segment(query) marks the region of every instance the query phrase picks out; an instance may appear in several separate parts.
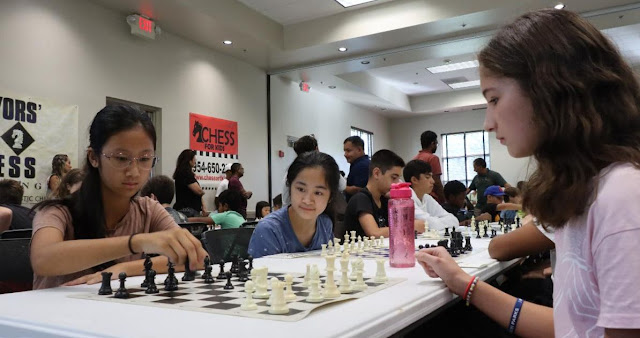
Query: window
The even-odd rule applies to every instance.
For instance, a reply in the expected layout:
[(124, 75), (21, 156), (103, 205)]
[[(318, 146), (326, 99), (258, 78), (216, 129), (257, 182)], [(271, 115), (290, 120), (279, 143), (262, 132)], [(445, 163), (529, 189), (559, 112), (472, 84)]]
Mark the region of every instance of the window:
[(360, 129), (359, 128), (351, 127), (351, 136), (358, 136), (362, 138), (364, 142), (364, 153), (369, 156), (369, 157), (373, 155), (373, 133), (371, 132)]
[(473, 161), (477, 158), (484, 158), (489, 168), (490, 166), (490, 161), (488, 131), (471, 131), (469, 132), (455, 133), (442, 135), (443, 172), (443, 184), (452, 180), (458, 180), (468, 187), (476, 174), (473, 169)]

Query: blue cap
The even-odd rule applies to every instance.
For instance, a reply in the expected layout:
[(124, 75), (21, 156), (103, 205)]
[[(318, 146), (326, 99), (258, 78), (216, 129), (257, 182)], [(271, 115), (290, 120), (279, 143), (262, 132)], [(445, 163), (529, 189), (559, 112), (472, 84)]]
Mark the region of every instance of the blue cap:
[(495, 185), (488, 187), (484, 192), (484, 196), (490, 196), (488, 195), (497, 196), (504, 196), (505, 194), (500, 187), (501, 186)]

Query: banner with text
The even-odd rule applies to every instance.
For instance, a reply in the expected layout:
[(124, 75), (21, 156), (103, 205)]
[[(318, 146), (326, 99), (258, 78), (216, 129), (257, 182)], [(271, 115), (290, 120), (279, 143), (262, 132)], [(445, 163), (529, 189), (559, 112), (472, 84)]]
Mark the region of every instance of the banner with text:
[(205, 190), (215, 189), (219, 183), (225, 178), (225, 173), (238, 158), (238, 125), (236, 121), (231, 121), (198, 114), (190, 113), (189, 133), (190, 149), (197, 151), (195, 172), (196, 177)]
[(78, 106), (60, 105), (45, 99), (38, 99), (23, 95), (15, 95), (0, 90), (0, 109), (2, 113), (0, 121), (0, 132), (2, 140), (0, 144), (0, 179), (12, 179), (20, 182), (24, 189), (23, 205), (30, 206), (45, 199), (47, 192), (47, 180), (51, 172), (51, 163), (55, 154), (67, 154), (73, 164), (82, 163), (78, 158)]

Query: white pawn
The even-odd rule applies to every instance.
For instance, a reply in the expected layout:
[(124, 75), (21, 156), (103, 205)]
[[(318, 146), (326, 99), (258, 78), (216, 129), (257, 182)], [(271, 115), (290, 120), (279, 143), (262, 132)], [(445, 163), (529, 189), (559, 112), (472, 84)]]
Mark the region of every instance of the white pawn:
[(376, 240), (375, 236), (370, 236), (370, 242), (372, 246), (372, 248), (376, 249), (379, 248), (378, 242)]
[(341, 239), (337, 238), (334, 238), (334, 248), (339, 254), (342, 250), (341, 245), (340, 246)]
[[(268, 311), (271, 314), (285, 314), (289, 312), (289, 309), (285, 300), (284, 292), (283, 287), (284, 289), (284, 283), (280, 282), (276, 277), (272, 277), (271, 281), (272, 289), (272, 295), (270, 299), (269, 298), (271, 306)], [(269, 304), (269, 300), (267, 303)]]
[(383, 259), (377, 259), (376, 261), (377, 265), (377, 269), (376, 274), (374, 280), (377, 283), (384, 283), (388, 281), (385, 270), (385, 260)]
[(284, 277), (285, 283), (286, 288), (284, 294), (285, 300), (288, 302), (295, 301), (297, 297), (296, 296), (292, 289), (292, 285), (293, 279), (292, 275), (288, 274), (287, 273)]
[(319, 280), (311, 280), (310, 283), (309, 291), (309, 295), (305, 299), (307, 302), (316, 303), (324, 301), (324, 297), (321, 292), (320, 289), (319, 284)]
[(334, 246), (332, 241), (330, 240), (328, 241), (327, 250), (327, 254), (329, 255), (333, 255), (334, 253)]
[(384, 244), (384, 236), (380, 236), (379, 238), (380, 244), (380, 248), (384, 248), (388, 247)]
[(304, 277), (303, 283), (301, 284), (303, 287), (307, 287), (309, 286), (310, 274), (310, 269), (311, 265), (310, 264), (306, 264), (306, 273)]
[(321, 244), (321, 257), (326, 257), (327, 255), (327, 244)]
[(252, 311), (257, 310), (257, 304), (253, 301), (252, 296), (252, 294), (255, 290), (255, 286), (253, 281), (250, 280), (245, 283), (245, 291), (247, 295), (246, 299), (245, 300), (241, 306), (241, 310), (246, 311)]
[(344, 239), (344, 244), (348, 244), (349, 242), (350, 237), (349, 234), (345, 233), (344, 237), (345, 241)]

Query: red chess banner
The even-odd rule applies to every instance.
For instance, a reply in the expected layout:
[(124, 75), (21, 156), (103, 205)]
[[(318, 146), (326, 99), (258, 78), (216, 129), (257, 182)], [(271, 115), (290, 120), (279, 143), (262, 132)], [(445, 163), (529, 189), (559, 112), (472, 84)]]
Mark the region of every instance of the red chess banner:
[(237, 122), (191, 113), (189, 114), (189, 129), (190, 149), (200, 151), (236, 155), (238, 154), (238, 141)]

